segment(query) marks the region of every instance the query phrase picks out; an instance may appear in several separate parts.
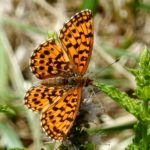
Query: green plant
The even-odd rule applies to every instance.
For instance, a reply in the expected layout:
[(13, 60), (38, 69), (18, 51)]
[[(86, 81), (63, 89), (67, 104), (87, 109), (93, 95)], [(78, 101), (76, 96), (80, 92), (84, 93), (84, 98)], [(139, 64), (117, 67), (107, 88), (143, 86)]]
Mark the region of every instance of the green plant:
[(137, 99), (129, 97), (126, 93), (122, 92), (116, 88), (112, 86), (101, 83), (97, 81), (94, 82), (94, 86), (95, 85), (102, 91), (114, 100), (122, 107), (137, 118), (137, 121), (135, 125), (134, 124), (135, 136), (133, 140), (133, 143), (126, 148), (126, 150), (146, 150), (150, 149), (150, 109), (148, 104), (150, 99), (150, 52), (146, 49), (147, 48), (143, 49), (141, 54), (140, 59), (139, 65), (137, 69), (130, 69), (130, 71), (134, 74), (136, 82), (136, 87), (134, 92), (134, 96)]

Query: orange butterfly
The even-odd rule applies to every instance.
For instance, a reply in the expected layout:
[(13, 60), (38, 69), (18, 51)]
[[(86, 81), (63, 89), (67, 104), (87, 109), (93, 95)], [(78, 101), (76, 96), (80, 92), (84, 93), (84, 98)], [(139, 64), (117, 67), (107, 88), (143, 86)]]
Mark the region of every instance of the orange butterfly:
[(84, 10), (80, 12), (75, 14), (68, 22), (64, 24), (63, 28), (60, 30), (59, 41), (51, 39), (42, 44), (36, 49), (34, 51), (31, 57), (30, 64), (31, 69), (37, 78), (42, 79), (41, 85), (32, 87), (26, 93), (25, 98), (25, 105), (31, 110), (41, 112), (41, 121), (42, 127), (48, 136), (55, 140), (60, 140), (64, 139), (72, 126), (77, 114), (79, 108), (81, 96), (81, 91), (83, 87), (91, 83), (90, 79), (83, 77), (87, 69), (91, 55), (93, 46), (93, 26), (92, 15), (90, 10)]

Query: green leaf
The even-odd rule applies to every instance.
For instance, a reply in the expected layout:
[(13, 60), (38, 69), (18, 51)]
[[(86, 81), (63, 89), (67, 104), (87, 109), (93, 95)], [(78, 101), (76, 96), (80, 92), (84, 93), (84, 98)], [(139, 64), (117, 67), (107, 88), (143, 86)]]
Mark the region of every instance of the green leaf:
[(52, 38), (53, 39), (58, 40), (58, 38), (56, 33), (52, 31), (48, 31), (48, 38)]
[(15, 115), (15, 111), (11, 108), (8, 106), (4, 104), (2, 105), (0, 105), (0, 112), (10, 113), (9, 114)]
[(129, 97), (126, 93), (122, 92), (116, 88), (112, 86), (102, 83), (98, 81), (94, 81), (93, 85), (94, 84), (96, 86), (102, 91), (114, 100), (122, 107), (132, 114), (137, 117), (139, 117), (139, 113), (140, 113), (143, 106), (142, 105), (141, 101), (137, 100), (134, 99)]
[(141, 150), (138, 148), (140, 147), (134, 144), (132, 144), (128, 146), (125, 150)]
[(137, 89), (136, 87), (135, 93), (139, 98), (145, 100), (143, 101), (147, 101), (150, 100), (150, 93), (149, 95), (150, 91), (149, 93), (150, 89), (150, 53), (145, 47), (142, 51), (140, 58), (139, 66), (136, 70), (135, 78), (137, 85)]
[(82, 0), (82, 7), (80, 8), (85, 9), (90, 9), (93, 13), (94, 15), (96, 12), (98, 4), (98, 0), (87, 0), (89, 1), (86, 0)]
[(84, 144), (83, 148), (84, 146), (84, 150), (94, 150), (95, 149), (95, 145), (91, 143), (86, 143), (88, 144)]

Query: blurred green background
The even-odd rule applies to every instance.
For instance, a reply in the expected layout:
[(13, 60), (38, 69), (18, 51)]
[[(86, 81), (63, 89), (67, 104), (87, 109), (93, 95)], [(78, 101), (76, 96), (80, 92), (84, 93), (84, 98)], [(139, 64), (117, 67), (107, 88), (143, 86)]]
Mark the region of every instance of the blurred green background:
[[(38, 82), (37, 80), (31, 72), (29, 68), (29, 63), (30, 55), (37, 46), (48, 38), (48, 32), (55, 32), (59, 33), (59, 30), (68, 19), (77, 12), (87, 8), (93, 12), (94, 26), (94, 46), (92, 55), (87, 74), (90, 77), (94, 80), (98, 79), (104, 82), (115, 86), (132, 96), (133, 90), (135, 86), (134, 78), (127, 68), (135, 68), (138, 63), (138, 58), (142, 48), (145, 46), (149, 47), (150, 43), (150, 1), (148, 0), (92, 0), (8, 0), (0, 0), (0, 112), (0, 150), (22, 148), (33, 150), (49, 150), (58, 149), (60, 144), (62, 149), (67, 149), (68, 145), (59, 143), (51, 143), (49, 139), (42, 133), (39, 120), (39, 115), (28, 110), (23, 103), (23, 98), (27, 89)], [(131, 143), (131, 140), (134, 135), (132, 128), (135, 121), (136, 121), (134, 117), (121, 108), (112, 100), (101, 92), (94, 88), (92, 88), (92, 92), (89, 90), (85, 90), (83, 97), (86, 102), (81, 105), (85, 111), (87, 110), (86, 122), (89, 128), (98, 127), (108, 125), (111, 127), (118, 124), (118, 130), (104, 135), (100, 133), (97, 135), (93, 136), (88, 135), (88, 141), (91, 141), (82, 149), (117, 150), (123, 150), (127, 145)], [(90, 101), (90, 108), (87, 101)], [(70, 147), (69, 149), (73, 149), (76, 147)], [(115, 61), (119, 58), (118, 62)], [(119, 128), (121, 124), (122, 128)]]

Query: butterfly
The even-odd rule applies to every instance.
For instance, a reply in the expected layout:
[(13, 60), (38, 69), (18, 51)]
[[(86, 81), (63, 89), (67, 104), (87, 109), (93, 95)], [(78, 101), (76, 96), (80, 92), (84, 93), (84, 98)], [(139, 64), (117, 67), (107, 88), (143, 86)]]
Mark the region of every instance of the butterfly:
[(40, 112), (41, 116), (41, 125), (46, 134), (53, 139), (57, 141), (63, 140), (67, 135), (72, 126), (77, 115), (80, 104), (81, 94), (83, 86), (86, 86), (92, 82), (89, 78), (83, 77), (87, 69), (90, 59), (93, 47), (93, 25), (92, 14), (90, 10), (86, 9), (78, 13), (71, 17), (69, 21), (65, 23), (59, 33), (58, 40), (51, 38), (44, 43), (39, 45), (34, 51), (31, 57), (30, 62), (30, 67), (33, 74), (39, 79), (41, 79), (41, 84), (36, 86), (31, 87), (26, 93), (24, 98), (24, 102), (26, 106), (30, 109), (34, 111)]

